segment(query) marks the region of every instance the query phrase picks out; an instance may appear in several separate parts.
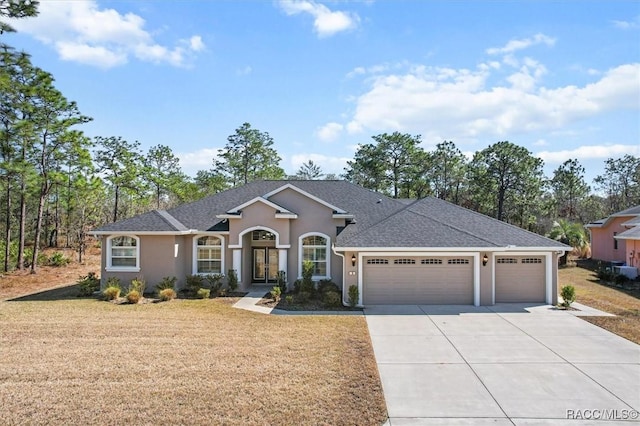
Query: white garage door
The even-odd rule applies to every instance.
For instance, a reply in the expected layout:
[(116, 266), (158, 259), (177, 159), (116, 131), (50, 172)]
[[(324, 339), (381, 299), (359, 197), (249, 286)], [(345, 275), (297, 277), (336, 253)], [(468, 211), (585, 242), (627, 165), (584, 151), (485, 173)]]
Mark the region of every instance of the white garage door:
[(519, 302), (540, 302), (545, 303), (545, 256), (505, 256), (496, 258), (495, 287), (495, 299), (496, 303)]
[(365, 305), (382, 304), (473, 304), (473, 257), (388, 257), (363, 257), (363, 301)]

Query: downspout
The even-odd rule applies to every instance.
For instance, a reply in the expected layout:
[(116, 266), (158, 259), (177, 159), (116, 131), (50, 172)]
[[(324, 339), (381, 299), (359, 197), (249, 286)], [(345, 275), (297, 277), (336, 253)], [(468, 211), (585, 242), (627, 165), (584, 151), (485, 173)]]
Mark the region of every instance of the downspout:
[(346, 272), (345, 261), (345, 257), (344, 255), (337, 252), (335, 248), (335, 244), (332, 243), (332, 252), (336, 255), (342, 258), (343, 264), (342, 270), (343, 280), (342, 287), (343, 285), (342, 292), (342, 303), (344, 307), (350, 306), (346, 303), (345, 302), (344, 293), (346, 285)]

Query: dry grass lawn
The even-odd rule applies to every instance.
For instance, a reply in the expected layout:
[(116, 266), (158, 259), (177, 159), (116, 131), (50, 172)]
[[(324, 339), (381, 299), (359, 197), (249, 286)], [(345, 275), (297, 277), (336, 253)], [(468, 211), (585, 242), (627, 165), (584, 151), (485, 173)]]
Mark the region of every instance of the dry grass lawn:
[(380, 425), (386, 418), (385, 403), (365, 320), (358, 316), (267, 316), (235, 309), (225, 299), (183, 300), (155, 304), (121, 305), (74, 297), (71, 289), (67, 288), (11, 301), (0, 301), (0, 424), (314, 424)]
[(636, 343), (640, 344), (640, 291), (624, 290), (599, 284), (595, 272), (579, 267), (568, 267), (559, 270), (559, 287), (570, 284), (576, 288), (577, 302), (617, 315), (614, 317), (581, 317), (588, 321)]

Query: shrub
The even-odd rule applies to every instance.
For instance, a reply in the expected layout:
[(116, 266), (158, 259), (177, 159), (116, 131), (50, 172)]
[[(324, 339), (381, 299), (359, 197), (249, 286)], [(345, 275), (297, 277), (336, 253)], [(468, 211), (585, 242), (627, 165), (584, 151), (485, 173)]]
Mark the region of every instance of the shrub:
[(210, 274), (206, 276), (206, 279), (209, 284), (214, 296), (217, 295), (218, 292), (222, 286), (222, 281), (224, 278), (224, 274), (217, 273), (215, 274)]
[(202, 288), (204, 283), (203, 277), (199, 275), (187, 275), (185, 278), (185, 290), (191, 295), (197, 295), (198, 290)]
[(285, 300), (288, 305), (292, 305), (294, 300), (294, 297), (291, 295), (287, 295), (286, 297), (285, 295)]
[(270, 292), (272, 298), (276, 303), (276, 304), (280, 302), (282, 292), (280, 287), (276, 285), (277, 286), (274, 286)]
[(146, 284), (145, 280), (141, 277), (135, 277), (131, 282), (129, 286), (129, 292), (134, 291), (138, 292), (140, 294), (138, 295), (143, 295), (145, 290)]
[(172, 288), (164, 288), (159, 291), (158, 295), (160, 300), (163, 301), (169, 301), (176, 298), (176, 293), (174, 289)]
[(168, 276), (164, 277), (163, 277), (161, 281), (155, 287), (159, 290), (170, 289), (175, 290), (175, 285), (177, 281), (177, 277), (173, 276), (170, 277)]
[(117, 299), (120, 297), (121, 289), (121, 288), (114, 286), (107, 286), (103, 292), (103, 296), (105, 300), (109, 301)]
[(281, 270), (282, 271), (278, 271), (277, 276), (277, 284), (280, 289), (282, 294), (286, 293), (287, 289), (286, 272)]
[(228, 287), (231, 292), (235, 292), (237, 290), (238, 286), (238, 278), (236, 270), (232, 269), (228, 269)]
[(340, 306), (341, 302), (341, 294), (337, 292), (333, 291), (326, 291), (323, 296), (323, 301), (326, 307), (336, 307)]
[(308, 260), (303, 261), (302, 282), (300, 287), (300, 291), (309, 293), (311, 297), (315, 290), (315, 286), (312, 279), (314, 268), (314, 263)]
[(355, 285), (351, 285), (348, 289), (348, 300), (349, 304), (352, 308), (354, 307), (358, 304), (359, 298), (359, 290), (357, 286)]
[(126, 294), (126, 298), (129, 304), (136, 304), (141, 300), (142, 296), (142, 295), (139, 291), (135, 290), (131, 290)]
[(562, 306), (569, 307), (576, 299), (575, 288), (571, 285), (566, 285), (561, 288), (561, 296), (563, 300)]
[(302, 291), (297, 295), (297, 298), (300, 303), (305, 303), (309, 301), (311, 296), (310, 293)]
[(198, 298), (204, 299), (208, 299), (210, 296), (210, 289), (203, 288), (199, 288), (201, 289), (198, 289), (196, 295), (197, 293)]
[[(24, 252), (24, 263), (25, 267), (30, 267), (32, 263), (33, 253), (33, 248), (31, 247), (25, 247)], [(46, 255), (41, 251), (39, 251), (38, 256), (36, 261), (37, 265), (44, 265), (47, 263), (48, 259)]]
[(94, 293), (100, 289), (100, 280), (94, 272), (89, 272), (88, 275), (79, 277), (77, 283), (79, 286), (79, 296), (90, 296)]
[(338, 293), (341, 291), (338, 285), (334, 283), (331, 279), (324, 279), (319, 281), (318, 286), (318, 292), (322, 294), (323, 294), (329, 291), (338, 292)]
[(614, 282), (618, 285), (622, 285), (629, 281), (629, 279), (626, 275), (620, 274), (616, 274), (614, 277)]
[(600, 267), (597, 271), (597, 277), (598, 277), (600, 281), (607, 282), (611, 282), (615, 279), (615, 275), (611, 268), (604, 268)]
[(293, 286), (293, 292), (296, 294), (298, 294), (301, 290), (302, 281), (299, 279), (298, 279), (294, 281)]
[(218, 290), (218, 296), (222, 297), (226, 297), (227, 294), (227, 290), (224, 288), (222, 288)]
[(48, 257), (46, 262), (48, 266), (60, 267), (65, 266), (70, 263), (71, 260), (69, 258), (65, 257), (63, 253), (57, 251), (52, 254), (52, 255)]

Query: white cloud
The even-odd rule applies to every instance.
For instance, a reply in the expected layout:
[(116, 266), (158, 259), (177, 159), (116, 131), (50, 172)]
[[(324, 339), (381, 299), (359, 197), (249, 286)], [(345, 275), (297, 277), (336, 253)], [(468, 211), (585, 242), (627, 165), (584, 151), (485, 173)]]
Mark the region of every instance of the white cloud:
[(35, 18), (24, 20), (11, 20), (11, 24), (19, 31), (31, 35), (40, 41), (55, 48), (62, 60), (77, 62), (102, 68), (109, 68), (125, 64), (131, 56), (139, 60), (157, 63), (166, 63), (176, 66), (188, 66), (194, 54), (205, 50), (205, 45), (200, 36), (195, 35), (187, 39), (178, 40), (174, 47), (164, 46), (156, 42), (150, 32), (145, 29), (145, 19), (133, 13), (122, 14), (114, 9), (101, 9), (95, 0), (84, 1), (42, 1), (39, 6), (39, 15)]
[(544, 139), (537, 139), (533, 144), (533, 146), (537, 146), (540, 147), (544, 146), (548, 146), (550, 144)]
[(317, 129), (316, 133), (318, 138), (323, 141), (328, 142), (334, 141), (340, 134), (343, 131), (344, 127), (343, 125), (335, 122), (330, 122)]
[(537, 130), (552, 131), (563, 128), (568, 123), (597, 115), (605, 111), (628, 109), (637, 109), (640, 96), (640, 85), (637, 77), (640, 73), (640, 63), (622, 65), (606, 71), (593, 82), (581, 87), (572, 85), (553, 88), (540, 87), (540, 79), (548, 70), (533, 59), (525, 58), (518, 69), (506, 78), (506, 83), (489, 85), (500, 73), (506, 71), (481, 65), (474, 70), (427, 67), (414, 67), (403, 73), (382, 75), (372, 79), (368, 90), (355, 100), (355, 111), (345, 127), (349, 133), (395, 130), (420, 133), (424, 136), (435, 134), (458, 139), (486, 136), (500, 136)]
[(175, 154), (179, 159), (181, 167), (186, 174), (194, 174), (199, 170), (210, 170), (213, 166), (214, 158), (217, 158), (219, 148), (205, 148), (192, 152), (179, 152)]
[(302, 13), (306, 13), (310, 15), (314, 18), (314, 29), (319, 37), (328, 37), (340, 32), (350, 30), (356, 28), (360, 21), (359, 16), (355, 13), (340, 11), (332, 11), (326, 6), (311, 0), (280, 0), (278, 4), (285, 13), (290, 16)]
[(343, 173), (348, 161), (352, 160), (352, 158), (344, 157), (335, 157), (311, 153), (293, 154), (290, 159), (290, 163), (294, 173), (305, 163), (311, 160), (316, 164), (320, 166), (324, 174), (333, 173), (338, 175)]
[(616, 144), (612, 145), (599, 145), (581, 146), (572, 150), (550, 151), (543, 151), (535, 154), (546, 162), (553, 163), (561, 163), (571, 158), (576, 158), (580, 160), (601, 159), (613, 158), (627, 154), (636, 156), (640, 155), (640, 145), (629, 145)]
[(538, 33), (531, 38), (517, 39), (510, 40), (505, 46), (496, 48), (496, 47), (487, 49), (486, 53), (491, 55), (500, 54), (510, 54), (515, 52), (519, 50), (525, 49), (531, 46), (541, 44), (545, 44), (548, 46), (553, 46), (556, 40), (553, 38), (540, 33)]
[(624, 30), (639, 29), (640, 27), (640, 15), (635, 18), (635, 20), (628, 21), (620, 20), (615, 20), (611, 21), (613, 25), (617, 28)]

